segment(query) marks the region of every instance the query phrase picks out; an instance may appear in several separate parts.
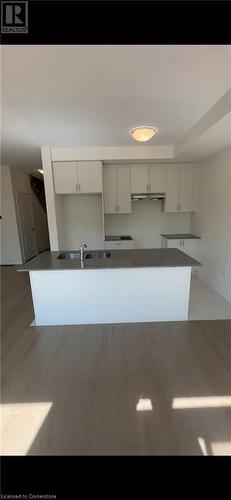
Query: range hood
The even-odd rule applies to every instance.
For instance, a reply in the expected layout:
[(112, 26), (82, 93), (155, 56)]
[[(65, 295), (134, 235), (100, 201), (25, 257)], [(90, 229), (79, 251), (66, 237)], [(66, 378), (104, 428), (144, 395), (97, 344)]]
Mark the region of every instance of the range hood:
[(131, 200), (134, 201), (143, 201), (148, 200), (153, 201), (157, 201), (165, 199), (165, 193), (138, 193), (136, 194), (132, 194), (131, 196)]

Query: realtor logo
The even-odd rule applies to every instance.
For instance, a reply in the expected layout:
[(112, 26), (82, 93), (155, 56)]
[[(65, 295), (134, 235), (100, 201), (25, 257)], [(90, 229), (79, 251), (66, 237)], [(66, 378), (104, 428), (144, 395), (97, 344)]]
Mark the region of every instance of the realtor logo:
[(15, 1), (14, 2), (2, 1), (1, 6), (1, 33), (28, 33), (28, 1), (23, 1), (19, 2)]

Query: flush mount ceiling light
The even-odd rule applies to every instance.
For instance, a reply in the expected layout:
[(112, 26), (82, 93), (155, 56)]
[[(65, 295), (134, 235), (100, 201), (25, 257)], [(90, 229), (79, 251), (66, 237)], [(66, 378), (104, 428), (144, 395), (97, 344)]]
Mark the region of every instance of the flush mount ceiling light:
[(142, 126), (134, 128), (130, 132), (133, 138), (138, 141), (143, 142), (150, 140), (157, 132), (157, 129), (151, 126)]

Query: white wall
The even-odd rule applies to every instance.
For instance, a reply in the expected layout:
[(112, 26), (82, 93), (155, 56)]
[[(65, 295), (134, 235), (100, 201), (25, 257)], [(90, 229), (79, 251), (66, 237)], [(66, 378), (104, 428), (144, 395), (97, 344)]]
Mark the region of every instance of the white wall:
[(192, 216), (191, 225), (191, 232), (201, 235), (202, 239), (198, 241), (196, 246), (197, 252), (196, 258), (201, 261), (203, 265), (199, 272), (200, 276), (223, 296), (229, 301), (231, 301), (231, 146), (200, 163), (199, 168), (198, 211)]
[(59, 240), (60, 249), (65, 250), (78, 249), (81, 243), (83, 242), (87, 244), (88, 249), (103, 249), (103, 236), (102, 213), (102, 199), (101, 195), (64, 195), (66, 196), (56, 195), (56, 198), (59, 198), (58, 202), (57, 221)]
[(14, 198), (12, 180), (11, 175), (11, 171), (9, 166), (1, 166), (1, 217), (2, 215), (1, 224), (1, 265), (21, 264), (22, 260), (19, 237), (16, 215), (15, 201)]
[(161, 211), (161, 201), (144, 201), (140, 202), (132, 202), (132, 214), (115, 214), (105, 215), (105, 235), (130, 234), (134, 240), (134, 248), (144, 248), (161, 247), (161, 233), (176, 233), (189, 232), (191, 215), (188, 213), (165, 213)]

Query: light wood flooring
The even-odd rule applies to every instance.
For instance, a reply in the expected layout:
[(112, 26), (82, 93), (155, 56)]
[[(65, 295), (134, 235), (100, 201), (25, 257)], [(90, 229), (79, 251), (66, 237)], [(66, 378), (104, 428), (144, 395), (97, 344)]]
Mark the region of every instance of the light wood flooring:
[(39, 327), (29, 326), (33, 319), (33, 310), (27, 273), (17, 273), (15, 267), (2, 267), (2, 431), (1, 438), (2, 454), (57, 455), (208, 455), (231, 454), (231, 320), (218, 320), (95, 326)]

